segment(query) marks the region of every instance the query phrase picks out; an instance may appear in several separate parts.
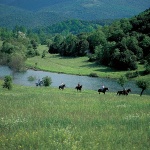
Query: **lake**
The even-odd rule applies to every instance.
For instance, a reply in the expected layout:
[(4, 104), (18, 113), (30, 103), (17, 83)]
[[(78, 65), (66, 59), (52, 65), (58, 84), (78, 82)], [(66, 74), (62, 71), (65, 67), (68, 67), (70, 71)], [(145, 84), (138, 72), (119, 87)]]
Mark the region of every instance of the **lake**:
[[(88, 89), (97, 91), (98, 89), (102, 87), (102, 85), (105, 85), (105, 87), (108, 87), (110, 92), (117, 92), (118, 90), (122, 90), (122, 87), (118, 84), (116, 79), (105, 78), (93, 77), (85, 76), (71, 75), (59, 73), (55, 73), (43, 71), (37, 71), (29, 69), (26, 72), (16, 73), (14, 75), (13, 83), (16, 84), (27, 86), (35, 86), (36, 88), (36, 84), (34, 83), (38, 82), (38, 78), (42, 80), (42, 78), (47, 76), (51, 78), (52, 79), (52, 83), (51, 86), (54, 87), (58, 87), (62, 82), (66, 84), (66, 88), (75, 88), (75, 87), (79, 82), (82, 86), (83, 84), (83, 90), (84, 90)], [(125, 84), (125, 88), (131, 88), (132, 90), (132, 94), (140, 94), (141, 89), (139, 89), (136, 85), (134, 81), (130, 81)], [(7, 75), (11, 75), (12, 77), (12, 73), (11, 69), (6, 66), (0, 66), (0, 77), (2, 78)], [(36, 80), (34, 81), (28, 81), (28, 77), (30, 76), (35, 77)], [(143, 95), (145, 94), (150, 95), (150, 91), (148, 90), (144, 92)]]

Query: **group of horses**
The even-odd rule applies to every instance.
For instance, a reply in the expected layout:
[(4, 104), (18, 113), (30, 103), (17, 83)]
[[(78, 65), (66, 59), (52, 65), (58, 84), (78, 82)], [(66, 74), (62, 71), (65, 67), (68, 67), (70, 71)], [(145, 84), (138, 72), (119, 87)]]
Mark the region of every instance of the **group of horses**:
[[(126, 95), (126, 97), (129, 93), (130, 91), (131, 93), (131, 89), (128, 89), (126, 90), (119, 91), (118, 90), (117, 95)], [(98, 93), (101, 94), (99, 93), (104, 93), (105, 95), (106, 91), (108, 91), (110, 90), (106, 87), (102, 89), (98, 89)], [(76, 90), (81, 92), (82, 89), (82, 85), (77, 85), (75, 88)], [(66, 86), (65, 84), (62, 85), (61, 86), (60, 84), (59, 89), (63, 90)]]
[[(131, 89), (127, 89), (127, 90), (118, 91), (117, 94), (118, 95), (126, 95), (126, 97), (129, 93), (130, 91), (131, 93)], [(99, 95), (100, 93), (104, 93), (105, 95), (106, 91), (108, 91), (110, 90), (106, 87), (102, 89), (101, 88), (99, 89), (98, 90)], [(77, 85), (75, 88), (76, 90), (81, 92), (82, 88), (82, 85)], [(64, 89), (66, 86), (67, 85), (63, 84), (59, 86), (59, 89), (64, 90)], [(37, 83), (36, 82), (36, 86), (42, 86), (43, 85), (43, 81), (41, 81)]]

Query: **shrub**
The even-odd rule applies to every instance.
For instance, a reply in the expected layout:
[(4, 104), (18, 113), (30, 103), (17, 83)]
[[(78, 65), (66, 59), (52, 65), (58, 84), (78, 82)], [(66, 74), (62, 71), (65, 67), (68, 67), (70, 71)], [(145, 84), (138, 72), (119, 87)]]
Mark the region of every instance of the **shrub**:
[(128, 81), (126, 77), (127, 76), (122, 76), (124, 75), (120, 76), (120, 77), (117, 82), (118, 82), (119, 86), (120, 84), (122, 88), (123, 86), (124, 88), (124, 84)]
[(92, 77), (97, 77), (99, 76), (95, 73), (90, 73), (89, 76)]
[(5, 76), (4, 81), (3, 88), (7, 88), (9, 90), (13, 89), (12, 88), (12, 77), (10, 76)]
[(46, 86), (50, 86), (52, 82), (51, 78), (47, 76), (45, 77), (44, 77), (42, 81), (43, 81), (43, 85)]
[(88, 57), (90, 62), (92, 62), (96, 61), (96, 55), (94, 54), (89, 54)]
[(46, 54), (46, 50), (43, 50), (43, 52), (41, 58), (45, 58)]
[(37, 78), (34, 76), (29, 76), (28, 79), (28, 81), (33, 81)]
[(127, 72), (125, 76), (129, 79), (130, 78), (134, 78), (139, 76), (139, 72), (137, 71), (133, 72)]

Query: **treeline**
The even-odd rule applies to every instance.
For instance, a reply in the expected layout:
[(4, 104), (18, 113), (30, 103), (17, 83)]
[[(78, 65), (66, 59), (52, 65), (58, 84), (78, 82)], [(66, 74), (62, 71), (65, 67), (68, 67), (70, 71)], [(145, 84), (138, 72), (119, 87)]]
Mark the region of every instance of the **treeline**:
[(66, 37), (64, 37), (60, 35), (55, 36), (55, 37), (52, 44), (50, 45), (49, 49), (49, 53), (58, 53), (63, 56), (83, 56), (88, 54), (90, 62), (91, 61), (96, 61), (100, 63), (101, 64), (115, 68), (121, 70), (133, 70), (137, 69), (137, 63), (139, 62), (143, 63), (145, 62), (149, 63), (150, 53), (150, 8), (142, 13), (130, 19), (122, 19), (120, 20), (115, 22), (108, 26), (100, 27), (92, 32), (88, 33), (84, 33), (76, 35), (71, 34)]
[(108, 25), (115, 21), (112, 19), (107, 19), (106, 21), (106, 19), (94, 21), (85, 21), (73, 19), (71, 20), (63, 21), (59, 23), (54, 24), (46, 27), (40, 27), (33, 29), (33, 32), (38, 33), (43, 32), (45, 34), (60, 34), (65, 36), (70, 33), (75, 34), (77, 34), (85, 32), (90, 32), (94, 31), (94, 30), (99, 28), (101, 26)]
[(13, 57), (12, 56), (16, 54), (23, 58), (20, 59), (23, 60), (29, 57), (33, 57), (40, 54), (37, 49), (38, 44), (47, 44), (48, 48), (48, 52), (54, 54), (59, 54), (62, 56), (80, 57), (83, 56), (88, 55), (90, 61), (95, 61), (101, 64), (112, 67), (116, 69), (123, 70), (133, 70), (137, 69), (137, 63), (140, 62), (145, 64), (146, 69), (146, 73), (150, 73), (150, 12), (150, 8), (139, 15), (129, 19), (123, 19), (116, 21), (110, 25), (101, 26), (92, 24), (87, 24), (83, 22), (76, 20), (69, 21), (63, 22), (54, 26), (50, 26), (46, 28), (39, 28), (34, 30), (28, 29), (21, 27), (16, 26), (13, 30), (9, 30), (5, 28), (0, 28), (0, 37), (3, 42), (2, 46), (0, 50), (1, 63), (16, 64), (14, 63), (10, 63)]

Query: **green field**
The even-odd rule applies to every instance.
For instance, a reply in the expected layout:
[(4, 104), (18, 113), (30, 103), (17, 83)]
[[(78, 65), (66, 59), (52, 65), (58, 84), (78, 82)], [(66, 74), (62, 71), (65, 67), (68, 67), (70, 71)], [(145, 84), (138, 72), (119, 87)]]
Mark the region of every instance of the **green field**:
[[(118, 78), (122, 75), (124, 75), (128, 72), (126, 71), (119, 71), (112, 69), (112, 68), (100, 65), (94, 62), (89, 62), (87, 56), (83, 57), (72, 57), (74, 58), (68, 57), (61, 57), (60, 55), (56, 55), (47, 53), (45, 58), (42, 59), (41, 56), (38, 56), (30, 58), (27, 59), (26, 64), (29, 67), (52, 72), (56, 72), (70, 74), (80, 75), (84, 75), (88, 76), (91, 74), (95, 74), (100, 77), (113, 78)], [(41, 45), (37, 48), (41, 55), (43, 51), (44, 50), (48, 51), (48, 47), (47, 47), (43, 45), (41, 47)], [(137, 71), (142, 72), (144, 71), (144, 69), (143, 65), (139, 65)], [(149, 79), (150, 79), (150, 76), (144, 76), (144, 78)]]
[[(139, 95), (130, 94), (127, 96), (118, 96), (114, 93), (107, 92), (105, 95), (101, 94), (99, 95), (97, 91), (89, 90), (84, 90), (78, 93), (75, 89), (67, 88), (63, 91), (57, 88), (45, 87), (25, 87), (17, 85), (13, 85), (13, 89), (11, 91), (4, 89), (0, 86), (0, 144), (0, 150), (14, 150), (18, 149), (29, 150), (91, 150), (148, 150), (150, 146), (150, 96), (144, 95), (140, 97)], [(2, 84), (0, 80), (0, 85)]]

